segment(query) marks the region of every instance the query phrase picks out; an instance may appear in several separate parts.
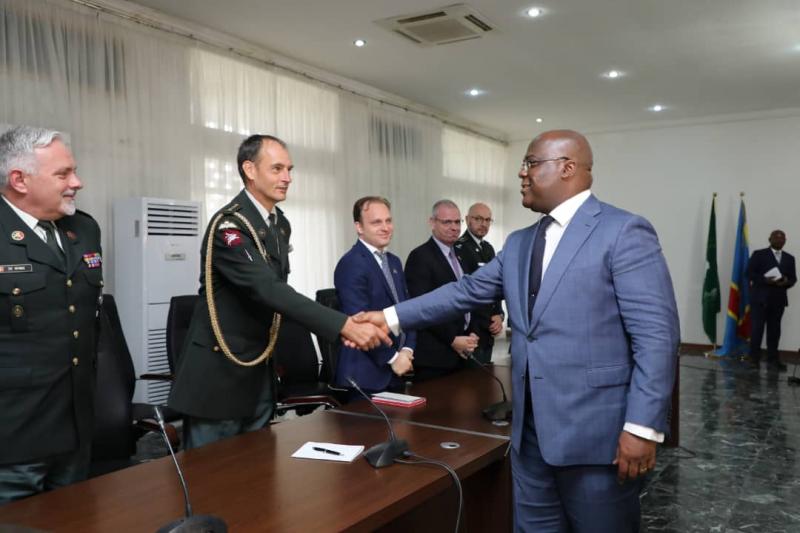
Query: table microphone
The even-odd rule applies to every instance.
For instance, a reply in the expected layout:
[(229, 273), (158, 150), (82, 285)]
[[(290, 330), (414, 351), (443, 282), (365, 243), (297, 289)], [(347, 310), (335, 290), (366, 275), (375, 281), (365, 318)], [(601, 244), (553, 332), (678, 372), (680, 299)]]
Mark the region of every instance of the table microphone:
[(368, 449), (364, 454), (366, 459), (370, 465), (376, 468), (380, 468), (388, 466), (394, 463), (396, 458), (404, 457), (408, 451), (408, 445), (407, 441), (397, 438), (395, 434), (391, 423), (386, 415), (359, 386), (352, 377), (346, 377), (347, 382), (360, 393), (372, 406), (376, 410), (382, 415), (388, 425), (389, 433), (389, 440), (385, 442), (377, 444)]
[(182, 471), (178, 463), (173, 449), (167, 434), (163, 414), (158, 406), (154, 406), (154, 410), (156, 418), (166, 444), (174, 463), (180, 480), (184, 495), (185, 505), (185, 516), (166, 525), (158, 529), (156, 533), (227, 533), (227, 525), (222, 519), (211, 515), (193, 515), (187, 487)]
[(469, 359), (476, 363), (478, 367), (492, 377), (500, 386), (503, 398), (501, 402), (496, 403), (489, 406), (481, 411), (484, 417), (491, 421), (502, 421), (511, 419), (512, 415), (512, 406), (510, 402), (508, 402), (506, 393), (502, 382), (478, 360), (474, 356), (472, 352), (465, 352)]

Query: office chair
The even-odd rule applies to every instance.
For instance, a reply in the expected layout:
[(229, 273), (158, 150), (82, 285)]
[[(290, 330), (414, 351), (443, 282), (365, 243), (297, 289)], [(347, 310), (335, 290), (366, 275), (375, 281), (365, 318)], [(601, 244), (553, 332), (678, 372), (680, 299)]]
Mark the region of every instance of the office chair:
[[(136, 453), (136, 443), (141, 436), (150, 431), (160, 432), (152, 410), (152, 405), (132, 403), (136, 379), (133, 363), (127, 343), (124, 336), (115, 301), (112, 295), (105, 293), (98, 318), (99, 324), (97, 362), (97, 385), (95, 401), (95, 425), (93, 433), (91, 475), (98, 475), (136, 464), (131, 458)], [(170, 441), (178, 443), (177, 432), (169, 425)]]
[(168, 362), (170, 373), (174, 375), (179, 356), (196, 306), (200, 297), (196, 294), (191, 295), (185, 295), (175, 296), (171, 298), (167, 317), (166, 348)]
[[(320, 379), (332, 385), (335, 381), (337, 364), (341, 343), (339, 339), (333, 342), (328, 342), (318, 339), (322, 363), (320, 374)], [(338, 297), (335, 288), (317, 290), (316, 295), (316, 301), (325, 306), (340, 311)], [(333, 388), (337, 391), (346, 390)]]
[(310, 331), (295, 321), (283, 317), (273, 357), (273, 363), (278, 380), (276, 414), (283, 414), (291, 409), (300, 416), (309, 413), (318, 407), (333, 408), (340, 406), (340, 402), (330, 394), (327, 382), (320, 379), (320, 364)]

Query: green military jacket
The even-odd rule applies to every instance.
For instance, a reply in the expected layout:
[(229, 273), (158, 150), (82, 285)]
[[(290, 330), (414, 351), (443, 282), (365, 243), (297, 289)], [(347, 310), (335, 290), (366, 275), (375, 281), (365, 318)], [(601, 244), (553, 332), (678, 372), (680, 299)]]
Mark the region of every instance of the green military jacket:
[[(254, 415), (259, 395), (269, 377), (262, 366), (242, 367), (229, 360), (220, 349), (212, 329), (206, 297), (207, 283), (204, 270), (209, 232), (213, 239), (213, 277), (214, 299), (225, 340), (235, 355), (241, 360), (250, 361), (258, 357), (266, 347), (274, 311), (294, 320), (325, 339), (332, 341), (337, 338), (346, 320), (345, 315), (316, 303), (295, 291), (287, 284), (289, 241), (288, 223), (279, 212), (276, 231), (267, 225), (243, 190), (233, 201), (219, 211), (224, 216), (214, 224), (215, 215), (206, 231), (201, 252), (200, 300), (194, 312), (187, 336), (178, 361), (176, 376), (169, 399), (169, 406), (187, 415), (215, 419), (245, 418)], [(250, 233), (233, 212), (241, 214), (252, 224), (267, 253), (269, 261), (263, 260)]]
[(102, 262), (99, 226), (89, 215), (80, 211), (56, 222), (66, 259), (66, 267), (38, 235), (0, 197), (0, 464), (16, 464), (76, 450), (80, 443), (90, 443), (93, 430), (98, 312), (103, 290)]

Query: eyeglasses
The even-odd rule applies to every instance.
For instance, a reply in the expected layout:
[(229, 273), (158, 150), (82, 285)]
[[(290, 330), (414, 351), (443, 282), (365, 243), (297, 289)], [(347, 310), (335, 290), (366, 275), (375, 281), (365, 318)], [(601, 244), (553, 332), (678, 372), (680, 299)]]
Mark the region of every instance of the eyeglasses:
[(447, 220), (435, 218), (433, 219), (437, 221), (437, 222), (445, 226), (460, 226), (461, 222), (461, 219)]
[(486, 218), (479, 216), (469, 216), (466, 218), (471, 218), (479, 224), (484, 224), (482, 223), (490, 224), (493, 222), (493, 218)]
[(564, 160), (569, 160), (571, 159), (565, 156), (560, 156), (562, 157), (538, 160), (534, 159), (523, 159), (521, 167), (521, 171), (528, 172), (530, 168), (535, 167), (545, 162), (557, 161)]

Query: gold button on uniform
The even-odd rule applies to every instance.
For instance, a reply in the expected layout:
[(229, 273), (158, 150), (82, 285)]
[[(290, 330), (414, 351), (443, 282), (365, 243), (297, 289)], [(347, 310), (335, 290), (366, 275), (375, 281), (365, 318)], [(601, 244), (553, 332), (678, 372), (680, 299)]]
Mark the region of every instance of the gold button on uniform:
[(74, 338), (77, 339), (79, 338), (79, 332), (78, 330), (74, 330), (73, 333)]
[(22, 292), (22, 290), (20, 288), (16, 287), (12, 290), (12, 295), (15, 296), (19, 296)]
[(79, 362), (79, 361), (78, 357), (73, 357), (72, 362), (73, 366), (78, 366)]
[(12, 310), (14, 318), (19, 318), (23, 316), (24, 314), (24, 310), (23, 306), (19, 305), (15, 305)]
[(69, 312), (74, 314), (76, 310), (76, 307), (74, 305), (70, 305), (69, 304), (68, 309)]
[(104, 286), (104, 282), (102, 279), (100, 282), (100, 286), (102, 287)]
[(214, 345), (212, 349), (214, 352), (218, 352), (220, 351), (220, 347), (216, 345), (215, 346)]
[(73, 283), (71, 279), (67, 279), (66, 284), (66, 285), (68, 288), (72, 287)]

